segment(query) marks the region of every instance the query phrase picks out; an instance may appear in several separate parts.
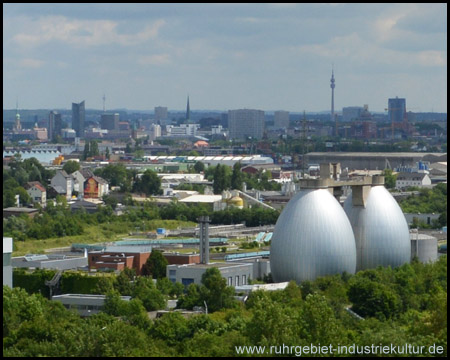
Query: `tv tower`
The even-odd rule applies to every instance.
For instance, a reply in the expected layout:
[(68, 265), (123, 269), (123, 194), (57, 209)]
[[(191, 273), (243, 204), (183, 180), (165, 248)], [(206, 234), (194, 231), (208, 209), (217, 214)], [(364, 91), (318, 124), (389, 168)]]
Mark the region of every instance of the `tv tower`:
[(103, 100), (103, 112), (105, 112), (105, 104), (106, 98), (104, 93), (102, 100)]
[(330, 88), (332, 89), (331, 106), (331, 121), (335, 121), (335, 135), (338, 136), (338, 131), (337, 118), (335, 117), (334, 108), (334, 89), (335, 87), (334, 70), (332, 65), (332, 74), (330, 84)]

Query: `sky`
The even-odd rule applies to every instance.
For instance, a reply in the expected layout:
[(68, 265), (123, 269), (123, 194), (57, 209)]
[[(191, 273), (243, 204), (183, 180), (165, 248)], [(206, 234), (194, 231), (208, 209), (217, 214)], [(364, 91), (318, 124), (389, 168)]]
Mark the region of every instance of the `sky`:
[(166, 106), (170, 111), (185, 110), (188, 94), (191, 110), (228, 110), (246, 108), (268, 111), (313, 112), (331, 110), (330, 78), (333, 67), (335, 79), (335, 110), (341, 112), (343, 107), (369, 105), (369, 110), (383, 113), (391, 97), (406, 98), (406, 110), (416, 112), (447, 112), (447, 3), (408, 4), (367, 3), (355, 4), (236, 3), (92, 4), (23, 4), (3, 3), (3, 109), (15, 109), (17, 101), (20, 109), (70, 109), (72, 102), (85, 101), (87, 109), (102, 109), (104, 94), (106, 109), (152, 110), (157, 106)]

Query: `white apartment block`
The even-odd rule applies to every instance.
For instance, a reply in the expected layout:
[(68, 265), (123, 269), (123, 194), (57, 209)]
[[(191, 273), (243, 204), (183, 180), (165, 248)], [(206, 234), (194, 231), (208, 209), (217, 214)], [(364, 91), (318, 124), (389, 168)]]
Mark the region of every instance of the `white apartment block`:
[(151, 124), (150, 126), (149, 135), (149, 139), (150, 141), (154, 141), (156, 138), (161, 137), (161, 126), (157, 124)]

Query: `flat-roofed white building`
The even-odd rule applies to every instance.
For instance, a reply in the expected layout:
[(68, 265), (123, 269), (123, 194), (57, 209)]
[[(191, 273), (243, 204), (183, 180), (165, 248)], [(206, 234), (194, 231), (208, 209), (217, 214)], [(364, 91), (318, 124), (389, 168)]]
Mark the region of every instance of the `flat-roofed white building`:
[(12, 280), (12, 268), (11, 259), (13, 248), (13, 239), (10, 237), (3, 237), (3, 285), (6, 285), (12, 288), (13, 285)]
[[(61, 295), (52, 296), (51, 301), (58, 301), (62, 303), (66, 309), (71, 309), (76, 310), (79, 314), (81, 316), (87, 317), (98, 313), (102, 311), (106, 297), (106, 295), (79, 294), (78, 294), (65, 294)], [(127, 301), (131, 301), (131, 296), (120, 296), (121, 300)]]
[(248, 280), (253, 278), (253, 264), (249, 263), (211, 263), (207, 264), (196, 264), (174, 265), (168, 265), (166, 269), (168, 279), (173, 282), (179, 282), (186, 286), (190, 285), (192, 283), (200, 285), (201, 283), (202, 276), (206, 271), (207, 269), (215, 267), (219, 270), (223, 278), (226, 278), (228, 286), (235, 286), (246, 285), (248, 284)]

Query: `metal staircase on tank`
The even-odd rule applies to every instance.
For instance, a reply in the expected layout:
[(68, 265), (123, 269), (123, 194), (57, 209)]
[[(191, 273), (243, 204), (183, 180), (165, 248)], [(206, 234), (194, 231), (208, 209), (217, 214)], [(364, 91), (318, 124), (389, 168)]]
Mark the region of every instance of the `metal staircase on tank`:
[(49, 286), (50, 292), (50, 299), (51, 299), (53, 295), (58, 293), (60, 289), (60, 280), (62, 276), (62, 270), (58, 270), (57, 272), (51, 280), (46, 280), (45, 283), (46, 286)]

